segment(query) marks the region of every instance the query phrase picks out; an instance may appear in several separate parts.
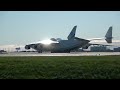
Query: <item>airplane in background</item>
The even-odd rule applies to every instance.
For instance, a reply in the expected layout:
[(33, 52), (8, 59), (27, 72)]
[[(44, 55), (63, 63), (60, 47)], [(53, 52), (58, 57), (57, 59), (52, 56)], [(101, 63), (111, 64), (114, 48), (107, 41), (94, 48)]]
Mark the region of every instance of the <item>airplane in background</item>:
[[(70, 53), (71, 50), (73, 50), (81, 48), (86, 49), (91, 45), (102, 45), (100, 44), (94, 44), (90, 43), (91, 41), (96, 40), (104, 40), (102, 39), (106, 40), (107, 43), (112, 43), (112, 37), (113, 39), (112, 34), (112, 26), (110, 26), (104, 38), (100, 38), (86, 39), (75, 37), (76, 30), (77, 26), (74, 26), (72, 30), (69, 35), (68, 34), (67, 40), (63, 40), (60, 38), (55, 38), (57, 39), (53, 38), (50, 38), (52, 39), (40, 41), (36, 43), (33, 43), (25, 45), (25, 49), (29, 49), (32, 48), (38, 51), (38, 53), (42, 53), (44, 51), (51, 51), (51, 53)], [(107, 45), (105, 46), (109, 46), (111, 45)]]

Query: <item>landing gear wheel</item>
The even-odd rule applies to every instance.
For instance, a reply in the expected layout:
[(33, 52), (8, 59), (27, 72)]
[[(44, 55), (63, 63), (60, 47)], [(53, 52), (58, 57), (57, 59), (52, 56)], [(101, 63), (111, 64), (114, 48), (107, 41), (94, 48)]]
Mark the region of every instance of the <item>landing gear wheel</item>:
[(39, 51), (38, 52), (38, 53), (42, 53), (42, 50), (41, 50)]

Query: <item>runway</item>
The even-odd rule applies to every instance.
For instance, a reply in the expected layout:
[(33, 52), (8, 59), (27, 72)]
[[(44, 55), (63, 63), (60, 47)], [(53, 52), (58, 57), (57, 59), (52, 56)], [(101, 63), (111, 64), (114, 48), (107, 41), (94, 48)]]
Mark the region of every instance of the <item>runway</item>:
[(44, 53), (30, 52), (10, 52), (12, 53), (8, 53), (0, 54), (0, 56), (100, 56), (113, 55), (120, 55), (120, 52), (78, 52), (64, 53), (49, 53), (51, 52)]

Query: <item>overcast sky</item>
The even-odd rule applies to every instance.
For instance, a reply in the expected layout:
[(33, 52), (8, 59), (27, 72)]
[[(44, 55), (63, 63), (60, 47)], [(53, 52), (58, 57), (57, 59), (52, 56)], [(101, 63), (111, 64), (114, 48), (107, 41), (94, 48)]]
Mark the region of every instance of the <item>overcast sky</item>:
[(113, 26), (113, 37), (115, 37), (114, 39), (120, 40), (120, 11), (0, 11), (0, 45), (11, 44), (26, 44), (49, 38), (58, 38), (67, 39), (68, 34), (69, 34), (73, 27), (73, 26), (77, 25), (76, 36), (80, 38), (86, 38), (84, 39), (95, 38), (99, 38), (104, 37), (109, 27), (109, 26)]

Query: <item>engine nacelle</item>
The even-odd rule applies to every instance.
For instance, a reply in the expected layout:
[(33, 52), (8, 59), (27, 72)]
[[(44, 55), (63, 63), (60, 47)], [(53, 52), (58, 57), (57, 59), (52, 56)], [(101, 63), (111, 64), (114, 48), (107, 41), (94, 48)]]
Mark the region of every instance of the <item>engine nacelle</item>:
[(54, 38), (49, 39), (51, 40), (54, 41), (58, 41)]
[(42, 49), (42, 45), (41, 44), (37, 44), (32, 47), (37, 50), (41, 50)]
[(33, 50), (34, 49), (37, 49), (37, 45), (32, 45)]
[(25, 48), (26, 49), (30, 49), (30, 45), (26, 45)]
[(57, 41), (61, 41), (62, 39), (61, 38), (57, 38)]

